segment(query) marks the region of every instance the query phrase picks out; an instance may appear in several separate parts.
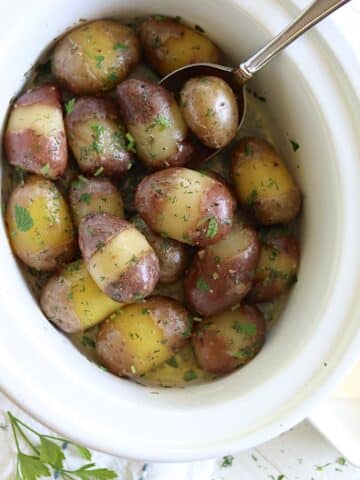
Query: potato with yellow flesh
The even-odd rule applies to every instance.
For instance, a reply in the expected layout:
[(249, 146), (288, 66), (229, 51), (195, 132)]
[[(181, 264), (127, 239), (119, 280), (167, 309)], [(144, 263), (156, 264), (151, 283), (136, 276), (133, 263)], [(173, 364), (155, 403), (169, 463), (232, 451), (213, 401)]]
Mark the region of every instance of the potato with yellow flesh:
[(19, 185), (10, 195), (6, 211), (6, 220), (10, 241), (15, 254), (27, 265), (38, 270), (51, 271), (73, 259), (76, 249), (76, 244), (74, 231), (68, 206), (56, 186), (49, 180), (34, 175), (28, 177), (23, 185)]
[(175, 240), (165, 237), (163, 237), (153, 232), (139, 215), (137, 215), (130, 220), (136, 227), (146, 238), (154, 250), (160, 262), (160, 271), (159, 282), (163, 284), (171, 284), (177, 281), (182, 275), (187, 265), (189, 257), (189, 253), (185, 245)]
[(135, 197), (135, 204), (139, 213), (153, 231), (190, 245), (206, 246), (215, 243), (225, 236), (231, 228), (235, 206), (235, 201), (230, 191), (225, 184), (216, 179), (193, 170), (178, 167), (164, 170), (154, 173), (144, 178), (138, 186)]
[(237, 368), (249, 362), (260, 350), (264, 344), (266, 332), (266, 323), (262, 314), (257, 308), (247, 305), (241, 305), (236, 309), (230, 310), (207, 318), (197, 324), (192, 337), (192, 343), (197, 360), (201, 368), (209, 372), (221, 374), (229, 373), (233, 371)]
[(180, 105), (183, 116), (187, 124), (203, 144), (210, 148), (215, 149), (223, 148), (235, 138), (239, 122), (239, 116), (237, 100), (232, 89), (223, 79), (213, 76), (202, 76), (192, 78), (185, 83), (180, 93)]
[(83, 260), (78, 260), (64, 267), (60, 272), (53, 275), (45, 285), (42, 290), (40, 302), (43, 310), (48, 319), (65, 332), (69, 333), (73, 333), (85, 330), (99, 323), (123, 305), (114, 301), (100, 290), (93, 280), (88, 272)]
[(77, 99), (71, 112), (66, 115), (65, 122), (69, 145), (81, 171), (87, 175), (120, 177), (129, 171), (133, 162), (133, 154), (127, 149), (125, 132), (120, 120), (116, 104), (110, 98), (90, 97), (82, 97)]
[(185, 277), (184, 284), (185, 295), (188, 303), (195, 311), (204, 316), (213, 315), (240, 303), (251, 288), (256, 266), (259, 258), (260, 244), (256, 231), (237, 220), (228, 234), (218, 242), (198, 251), (196, 256), (190, 268)]
[(259, 222), (266, 225), (289, 222), (298, 214), (301, 202), (301, 194), (283, 160), (270, 144), (264, 140), (253, 137), (240, 139), (232, 154), (231, 172), (238, 198), (242, 207), (252, 212)]
[(75, 225), (79, 225), (81, 219), (92, 213), (108, 213), (124, 219), (123, 201), (120, 192), (110, 180), (106, 178), (87, 178), (80, 176), (71, 182), (69, 193), (69, 201)]
[(156, 83), (132, 78), (125, 81), (117, 87), (117, 96), (123, 121), (126, 127), (135, 140), (137, 156), (149, 169), (156, 170), (171, 166), (182, 166), (190, 160), (193, 152), (193, 147), (186, 138), (188, 129), (173, 95), (164, 88)]
[(79, 227), (79, 246), (89, 272), (95, 282), (102, 291), (116, 301), (126, 303), (130, 303), (150, 295), (158, 281), (160, 268), (158, 258), (144, 236), (130, 223), (113, 215), (105, 213), (96, 213), (88, 215), (81, 220)]
[(213, 380), (216, 376), (207, 372), (199, 367), (194, 354), (191, 344), (189, 344), (184, 347), (176, 354), (167, 360), (159, 366), (152, 369), (146, 373), (139, 379), (140, 383), (151, 386), (174, 387), (183, 387), (195, 383), (199, 383), (205, 381)]
[(75, 28), (59, 40), (54, 49), (52, 60), (52, 72), (62, 86), (78, 95), (99, 93), (113, 88), (127, 76), (140, 59), (140, 48), (138, 38), (132, 29), (114, 20), (97, 20)]
[(179, 303), (172, 299), (164, 297), (151, 297), (140, 303), (127, 305), (114, 314), (101, 325), (96, 340), (96, 350), (101, 363), (113, 373), (119, 376), (134, 377), (139, 376), (169, 359), (184, 346), (191, 334), (191, 319), (186, 309)]
[(300, 258), (300, 254), (298, 244), (295, 238), (285, 230), (280, 228), (274, 228), (266, 232), (262, 232), (262, 243), (259, 261), (256, 269), (252, 288), (247, 298), (251, 302), (257, 303), (270, 301), (288, 290), (297, 280), (297, 274)]
[(162, 75), (166, 75), (172, 71), (189, 64), (202, 62), (221, 63), (222, 57), (222, 53), (216, 45), (204, 35), (202, 30), (199, 26), (194, 29), (186, 26), (174, 19), (160, 15), (156, 15), (148, 18), (140, 25), (140, 40), (145, 52), (146, 60), (156, 71)]
[(10, 164), (21, 168), (27, 171), (41, 175), (54, 180), (64, 174), (67, 164), (68, 156), (65, 131), (59, 89), (53, 85), (42, 85), (27, 91), (16, 100), (11, 109), (4, 136), (4, 145), (7, 158)]

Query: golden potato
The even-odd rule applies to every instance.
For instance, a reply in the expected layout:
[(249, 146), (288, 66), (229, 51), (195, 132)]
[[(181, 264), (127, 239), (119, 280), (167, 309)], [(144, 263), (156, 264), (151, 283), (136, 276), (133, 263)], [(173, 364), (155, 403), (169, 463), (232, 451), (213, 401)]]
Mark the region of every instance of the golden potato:
[(123, 201), (120, 192), (110, 180), (106, 178), (87, 178), (80, 176), (71, 182), (69, 193), (69, 201), (75, 225), (79, 225), (81, 219), (91, 213), (108, 213), (124, 219)]
[(186, 26), (171, 18), (157, 15), (146, 19), (140, 26), (140, 40), (145, 52), (146, 58), (148, 62), (156, 71), (162, 75), (166, 75), (172, 71), (189, 64), (201, 62), (221, 63), (222, 59), (222, 54), (218, 47), (199, 31)]
[(191, 334), (191, 318), (185, 308), (179, 303), (169, 298), (163, 297), (151, 297), (140, 303), (126, 305), (102, 324), (98, 333), (96, 343), (96, 349), (101, 363), (113, 373), (120, 376), (133, 377), (139, 376), (167, 360), (184, 346)]
[(236, 134), (239, 122), (239, 114), (237, 100), (232, 89), (223, 79), (213, 76), (204, 76), (189, 79), (183, 87), (180, 93), (180, 105), (183, 116), (187, 124), (204, 145), (213, 149), (217, 149), (222, 148), (234, 139)]
[(24, 184), (15, 188), (9, 199), (6, 211), (6, 220), (10, 241), (15, 254), (27, 265), (36, 269), (50, 271), (69, 261), (74, 257), (76, 249), (75, 235), (68, 207), (61, 194), (51, 181), (38, 176), (32, 175), (27, 178)]
[(190, 160), (193, 152), (193, 147), (186, 138), (187, 134), (187, 127), (180, 110), (172, 94), (161, 86), (152, 82), (135, 79), (128, 79), (117, 88), (117, 95), (123, 120), (128, 130), (136, 142), (136, 150), (138, 158), (150, 169), (162, 169), (166, 167), (183, 165)]
[(247, 298), (251, 302), (257, 303), (269, 301), (273, 299), (285, 292), (297, 281), (297, 273), (299, 265), (300, 255), (298, 245), (296, 239), (283, 229), (278, 228), (274, 228), (266, 232), (262, 232), (262, 243), (259, 261), (256, 269), (252, 288)]
[(140, 59), (140, 51), (139, 42), (135, 33), (132, 29), (114, 20), (97, 20), (75, 28), (56, 43), (52, 58), (52, 72), (59, 82), (68, 89), (78, 95), (99, 93), (113, 88), (127, 76)]
[(91, 276), (100, 289), (114, 300), (119, 302), (130, 303), (148, 296), (154, 289), (159, 277), (159, 261), (152, 248), (143, 235), (130, 223), (115, 216), (105, 213), (93, 213), (82, 219), (79, 226), (79, 244), (81, 252)]
[(60, 101), (60, 93), (57, 87), (53, 85), (43, 85), (27, 91), (16, 100), (11, 110), (4, 136), (4, 146), (7, 158), (10, 164), (21, 168), (27, 171), (41, 175), (51, 179), (57, 178), (63, 174), (67, 165), (68, 155), (62, 109)]
[(189, 305), (202, 316), (210, 316), (225, 310), (241, 302), (250, 289), (259, 257), (260, 245), (256, 231), (252, 228), (236, 221), (228, 234), (215, 244), (198, 251), (194, 261), (185, 278), (184, 285), (186, 299)]
[(100, 290), (92, 279), (86, 268), (85, 264), (82, 260), (78, 260), (64, 267), (60, 272), (53, 275), (42, 289), (40, 302), (43, 310), (48, 319), (65, 332), (69, 333), (73, 333), (85, 330), (99, 323), (123, 305), (114, 301)]
[(159, 282), (165, 284), (170, 284), (176, 282), (182, 275), (187, 265), (189, 257), (187, 247), (178, 241), (158, 235), (153, 232), (139, 215), (137, 215), (130, 220), (136, 227), (146, 238), (154, 250), (159, 260), (160, 266), (160, 271)]
[(265, 341), (266, 329), (266, 323), (260, 311), (254, 307), (247, 305), (241, 305), (236, 309), (230, 310), (207, 318), (197, 324), (192, 337), (192, 342), (196, 357), (200, 367), (209, 372), (222, 374), (229, 373), (248, 362), (259, 352)]
[(267, 225), (279, 223), (285, 223), (293, 219), (299, 212), (301, 201), (301, 194), (283, 160), (270, 144), (264, 140), (253, 137), (249, 137), (239, 140), (232, 154), (232, 161), (231, 172), (238, 198), (242, 207), (252, 212), (260, 223)]
[(235, 206), (235, 201), (229, 189), (220, 181), (193, 170), (178, 167), (164, 170), (154, 173), (144, 178), (138, 186), (135, 197), (135, 202), (137, 210), (152, 230), (175, 240), (192, 245), (206, 246), (217, 242), (230, 230), (232, 223)]
[(65, 120), (67, 133), (70, 147), (76, 159), (81, 171), (88, 175), (120, 176), (128, 172), (132, 165), (133, 161), (133, 154), (127, 149), (124, 129), (120, 122), (116, 106), (113, 101), (108, 98), (81, 97), (77, 99), (71, 111), (66, 116)]

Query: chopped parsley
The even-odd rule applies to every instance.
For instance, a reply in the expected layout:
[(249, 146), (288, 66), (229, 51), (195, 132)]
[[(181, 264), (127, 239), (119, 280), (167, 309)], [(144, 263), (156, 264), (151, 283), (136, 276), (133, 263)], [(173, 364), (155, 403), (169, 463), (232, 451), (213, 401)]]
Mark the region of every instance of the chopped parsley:
[(172, 357), (166, 361), (166, 364), (174, 368), (178, 368), (179, 366), (177, 361), (175, 357), (174, 356)]
[(100, 174), (104, 171), (104, 167), (102, 166), (98, 167), (97, 169), (94, 173), (94, 177), (96, 177), (100, 175), (102, 175)]
[(68, 115), (72, 113), (74, 109), (76, 101), (76, 99), (74, 98), (71, 99), (65, 102), (65, 110)]
[(336, 463), (340, 464), (338, 465), (343, 465), (343, 467), (346, 463), (346, 459), (343, 457), (338, 457), (336, 461)]
[(85, 192), (81, 194), (80, 198), (80, 202), (86, 203), (88, 206), (91, 202), (91, 194), (86, 192)]
[(206, 113), (205, 115), (206, 117), (210, 117), (214, 116), (216, 112), (211, 108), (208, 108)]
[(294, 152), (296, 152), (300, 147), (300, 146), (295, 140), (291, 139), (289, 140), (292, 146)]
[(157, 115), (153, 122), (147, 127), (145, 131), (147, 132), (155, 128), (155, 127), (159, 127), (160, 131), (162, 131), (169, 127), (170, 126), (170, 122), (169, 119), (164, 116), (159, 114), (160, 115)]
[(129, 46), (126, 44), (121, 42), (117, 42), (114, 46), (114, 50), (120, 50), (129, 49)]
[(107, 78), (109, 82), (116, 82), (120, 79), (119, 78), (118, 74), (114, 71), (110, 72), (110, 73)]
[(187, 382), (192, 381), (198, 378), (198, 377), (195, 371), (191, 369), (184, 373), (183, 379)]
[(209, 220), (207, 229), (206, 236), (209, 238), (213, 238), (217, 235), (218, 231), (218, 222), (216, 218), (215, 217), (211, 217)]
[(221, 465), (222, 468), (227, 468), (232, 466), (234, 458), (232, 455), (228, 455), (223, 457)]
[(15, 205), (15, 220), (17, 229), (22, 232), (25, 232), (31, 229), (34, 223), (32, 218), (28, 210), (24, 207), (19, 205)]
[(136, 153), (136, 143), (134, 137), (130, 134), (132, 133), (127, 132), (125, 135), (126, 142), (126, 150), (131, 152)]
[(255, 324), (251, 323), (243, 323), (237, 320), (233, 323), (232, 328), (234, 330), (238, 333), (244, 334), (249, 336), (253, 336), (257, 334), (257, 327)]
[(94, 339), (86, 335), (83, 335), (81, 341), (83, 345), (90, 348), (94, 348), (96, 347), (96, 343)]
[(49, 163), (45, 164), (45, 165), (41, 167), (40, 172), (42, 175), (47, 176), (48, 176), (50, 172), (49, 173), (50, 168), (49, 167)]
[(97, 69), (101, 69), (102, 67), (103, 62), (105, 59), (106, 58), (102, 55), (97, 55), (94, 57), (96, 61), (96, 67)]
[(197, 289), (202, 291), (206, 292), (210, 291), (210, 287), (204, 279), (200, 277), (197, 281), (196, 286)]

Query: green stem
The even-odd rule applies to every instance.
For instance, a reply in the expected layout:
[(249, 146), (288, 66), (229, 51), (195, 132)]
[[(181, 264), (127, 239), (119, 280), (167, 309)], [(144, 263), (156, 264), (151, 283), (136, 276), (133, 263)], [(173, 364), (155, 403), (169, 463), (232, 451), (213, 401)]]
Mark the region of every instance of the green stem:
[(25, 434), (19, 426), (18, 424), (15, 424), (16, 427), (21, 436), (27, 445), (28, 445), (35, 455), (39, 456), (40, 452), (39, 451), (32, 443)]
[(15, 442), (18, 452), (19, 453), (21, 453), (21, 451), (17, 437), (17, 435), (14, 426), (16, 423), (14, 424), (14, 418), (11, 414), (10, 412), (7, 412), (10, 419), (10, 423), (14, 438)]

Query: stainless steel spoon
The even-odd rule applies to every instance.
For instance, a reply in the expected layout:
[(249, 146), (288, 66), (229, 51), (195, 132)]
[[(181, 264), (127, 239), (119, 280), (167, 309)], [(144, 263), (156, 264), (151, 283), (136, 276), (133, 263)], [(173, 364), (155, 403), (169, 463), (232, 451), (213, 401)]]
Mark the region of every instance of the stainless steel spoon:
[[(300, 36), (327, 16), (351, 0), (315, 0), (305, 9), (282, 31), (268, 43), (237, 68), (233, 68), (210, 63), (199, 63), (187, 65), (172, 72), (160, 80), (160, 84), (166, 88), (174, 92), (179, 92), (186, 81), (193, 77), (208, 75), (213, 75), (221, 77), (230, 84), (237, 95), (239, 111), (239, 129), (242, 123), (245, 113), (246, 107), (245, 102), (244, 85), (257, 72), (269, 62), (280, 52)], [(209, 150), (207, 153), (207, 158), (213, 157), (221, 150)]]

